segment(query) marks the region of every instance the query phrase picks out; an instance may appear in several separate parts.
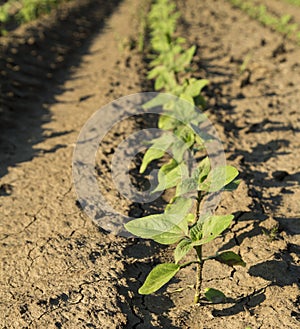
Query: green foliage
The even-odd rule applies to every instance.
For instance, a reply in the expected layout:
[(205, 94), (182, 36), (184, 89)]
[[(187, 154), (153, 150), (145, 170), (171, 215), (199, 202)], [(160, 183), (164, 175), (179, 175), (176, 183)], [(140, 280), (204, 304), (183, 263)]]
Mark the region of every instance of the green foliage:
[(152, 191), (155, 192), (163, 191), (165, 190), (175, 186), (188, 177), (188, 169), (187, 165), (183, 162), (179, 164), (176, 160), (172, 159), (169, 163), (166, 164), (161, 167), (158, 173), (158, 179), (159, 183), (158, 186)]
[[(220, 166), (213, 168), (209, 173), (206, 178), (203, 182), (199, 181), (199, 184), (198, 189), (201, 191), (212, 192), (216, 192), (220, 190), (224, 187), (233, 182), (233, 181), (236, 177), (238, 174), (238, 172), (236, 168), (231, 166)], [(200, 179), (203, 177), (199, 175)]]
[[(227, 0), (235, 7), (239, 8), (245, 12), (251, 17), (257, 20), (264, 25), (270, 27), (275, 30), (286, 35), (291, 39), (295, 39), (300, 43), (299, 28), (298, 23), (291, 23), (292, 17), (291, 15), (285, 14), (279, 17), (270, 12), (266, 6), (262, 4), (260, 5), (255, 5), (252, 1), (238, 0)], [(298, 5), (300, 4), (300, 0), (285, 0), (289, 2), (293, 2)]]
[(278, 239), (279, 231), (279, 225), (277, 224), (275, 225), (269, 230), (265, 230), (263, 229), (262, 231), (265, 236), (267, 236), (268, 241), (271, 242), (277, 239)]
[[(180, 269), (193, 264), (198, 265), (195, 303), (199, 303), (203, 263), (209, 259), (214, 259), (229, 266), (246, 266), (240, 256), (230, 251), (205, 258), (202, 257), (202, 245), (210, 242), (224, 232), (230, 225), (234, 217), (233, 215), (219, 215), (201, 212), (201, 205), (204, 198), (223, 190), (232, 190), (238, 187), (239, 182), (236, 178), (239, 174), (237, 169), (231, 166), (212, 166), (205, 150), (205, 143), (212, 141), (214, 137), (198, 128), (207, 118), (194, 105), (199, 104), (205, 104), (204, 98), (200, 93), (209, 83), (206, 79), (182, 78), (189, 70), (196, 50), (195, 46), (185, 48), (185, 40), (174, 36), (179, 15), (175, 10), (175, 4), (168, 0), (157, 0), (152, 7), (148, 18), (151, 36), (151, 48), (157, 55), (150, 63), (151, 69), (147, 78), (155, 80), (154, 88), (178, 96), (172, 99), (164, 94), (160, 94), (143, 105), (144, 109), (159, 108), (163, 110), (158, 122), (158, 127), (164, 131), (160, 137), (152, 140), (150, 148), (146, 151), (140, 169), (141, 173), (145, 172), (148, 165), (154, 160), (160, 159), (168, 152), (172, 157), (169, 161), (161, 166), (158, 172), (158, 184), (152, 192), (157, 192), (176, 187), (175, 194), (163, 213), (148, 216), (132, 220), (125, 225), (126, 229), (133, 234), (142, 238), (151, 239), (161, 244), (170, 245), (176, 244), (174, 251), (174, 263), (160, 264), (151, 271), (139, 291), (142, 294), (149, 294), (158, 290), (172, 278)], [(215, 289), (209, 288), (203, 292), (207, 299), (212, 302), (223, 302), (225, 298), (224, 294)], [(200, 151), (203, 153), (195, 169), (191, 168), (188, 160), (190, 156), (195, 158), (195, 154)], [(186, 263), (182, 263), (185, 257), (192, 252), (196, 252), (197, 259)]]
[(213, 215), (208, 215), (210, 216), (205, 215), (200, 217), (196, 224), (192, 227), (190, 231), (191, 235), (191, 238), (193, 242), (193, 246), (197, 246), (205, 244), (211, 241), (221, 234), (225, 229), (229, 227), (234, 217), (233, 215), (225, 215), (221, 216)]
[(189, 238), (185, 237), (177, 244), (175, 251), (174, 252), (174, 256), (175, 262), (176, 264), (191, 251), (193, 247), (192, 242), (193, 241)]
[(6, 26), (7, 22), (13, 21), (20, 24), (28, 22), (34, 20), (40, 16), (48, 13), (54, 8), (63, 2), (69, 1), (71, 0), (9, 0), (0, 6), (0, 31), (2, 35), (7, 33)]
[(213, 303), (218, 303), (225, 302), (226, 300), (226, 296), (220, 291), (216, 289), (212, 288), (207, 288), (204, 290), (204, 294), (207, 299)]
[(172, 263), (163, 263), (165, 264), (160, 264), (155, 267), (149, 274), (146, 279), (141, 288), (140, 286), (139, 293), (142, 294), (150, 294), (156, 291), (162, 287), (165, 284), (170, 281), (179, 270), (180, 269), (180, 265)]
[(149, 163), (150, 163), (154, 160), (159, 159), (164, 156), (165, 153), (168, 149), (172, 143), (172, 136), (168, 135), (169, 134), (165, 134), (160, 137), (156, 139), (152, 140), (152, 145), (146, 152), (143, 158), (143, 160), (142, 164), (140, 168), (140, 173), (143, 173), (146, 169)]
[(20, 11), (18, 12), (17, 17), (21, 22), (28, 22), (33, 20), (40, 16), (40, 15), (48, 13), (56, 6), (63, 1), (61, 0), (22, 0), (22, 7)]
[(13, 1), (9, 1), (0, 6), (0, 22), (2, 23), (6, 23), (9, 19), (10, 15), (9, 12), (12, 6)]
[(298, 6), (300, 6), (300, 0), (284, 0), (284, 1), (292, 4)]
[(18, 11), (19, 9), (20, 4), (19, 1), (14, 0), (10, 0), (1, 5), (0, 8), (0, 35), (4, 35), (7, 34), (6, 25), (12, 18), (14, 12)]
[(162, 214), (157, 214), (144, 217), (133, 220), (126, 224), (125, 227), (128, 231), (140, 237), (147, 239), (151, 239), (162, 244), (172, 244), (177, 242), (183, 238), (188, 234), (188, 227), (189, 211), (193, 203), (191, 199), (177, 198), (174, 203), (169, 205)]
[(215, 256), (214, 259), (220, 262), (230, 266), (241, 266), (245, 267), (246, 265), (245, 263), (239, 255), (231, 251), (228, 251), (224, 252)]

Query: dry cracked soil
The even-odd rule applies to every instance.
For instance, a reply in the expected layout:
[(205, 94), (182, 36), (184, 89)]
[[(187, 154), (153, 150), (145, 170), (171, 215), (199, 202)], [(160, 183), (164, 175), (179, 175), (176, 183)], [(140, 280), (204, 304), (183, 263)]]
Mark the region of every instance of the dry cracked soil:
[[(205, 254), (231, 249), (240, 253), (248, 265), (244, 268), (229, 268), (213, 260), (207, 261), (204, 268), (203, 285), (222, 289), (228, 298), (226, 303), (193, 305), (194, 267), (185, 268), (169, 285), (152, 295), (142, 297), (137, 291), (147, 274), (154, 265), (170, 259), (172, 250), (147, 241), (117, 237), (105, 232), (88, 218), (78, 203), (72, 179), (72, 156), (80, 130), (93, 113), (116, 98), (143, 91), (152, 91), (152, 84), (146, 80), (148, 56), (138, 51), (141, 14), (148, 8), (145, 2), (134, 0), (114, 1), (92, 0), (73, 0), (56, 11), (1, 38), (0, 173), (0, 253), (1, 261), (0, 284), (0, 328), (174, 328), (253, 328), (299, 328), (300, 322), (300, 208), (299, 193), (300, 171), (300, 88), (300, 46), (256, 22), (224, 0), (176, 1), (181, 14), (177, 32), (198, 48), (192, 67), (194, 77), (209, 79), (210, 84), (204, 91), (207, 102), (206, 112), (216, 128), (223, 143), (228, 163), (238, 166), (242, 182), (234, 193), (224, 193), (218, 210), (235, 213), (235, 221), (226, 233), (204, 248)], [(133, 132), (154, 123), (150, 119), (135, 118), (122, 122), (110, 130), (97, 154), (98, 187), (118, 211), (137, 217), (159, 210), (161, 203), (151, 206), (130, 201), (115, 189), (110, 176), (112, 155), (118, 144)], [(280, 0), (267, 0), (267, 4), (273, 12), (282, 12), (285, 7)], [(141, 161), (136, 157), (130, 172), (139, 180), (136, 167)], [(292, 12), (295, 18), (300, 17), (300, 7), (289, 6), (287, 10)]]

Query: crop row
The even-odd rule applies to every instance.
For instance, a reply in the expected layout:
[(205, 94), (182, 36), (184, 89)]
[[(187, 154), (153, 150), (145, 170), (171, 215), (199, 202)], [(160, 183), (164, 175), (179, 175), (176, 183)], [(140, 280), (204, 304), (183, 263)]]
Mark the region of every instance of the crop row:
[(33, 20), (44, 14), (48, 13), (54, 8), (61, 3), (69, 0), (9, 0), (0, 6), (0, 34), (5, 35), (10, 28)]
[(298, 6), (300, 6), (300, 0), (283, 0), (291, 4)]
[[(264, 25), (273, 29), (283, 34), (289, 38), (295, 40), (300, 44), (300, 34), (299, 27), (297, 23), (291, 23), (292, 19), (292, 16), (288, 14), (285, 14), (279, 17), (270, 12), (266, 6), (262, 4), (258, 6), (251, 1), (239, 0), (228, 0), (233, 6), (238, 8), (247, 13), (250, 17), (255, 19)], [(300, 1), (286, 0), (295, 4), (300, 5)]]
[[(246, 266), (239, 255), (231, 251), (226, 251), (210, 256), (204, 256), (202, 252), (202, 245), (212, 241), (229, 227), (234, 217), (233, 215), (216, 215), (214, 211), (215, 207), (207, 207), (207, 200), (216, 196), (223, 190), (235, 190), (239, 184), (237, 168), (226, 165), (225, 158), (219, 157), (221, 164), (207, 151), (212, 148), (214, 153), (218, 153), (219, 149), (214, 146), (218, 141), (211, 128), (207, 118), (197, 106), (203, 107), (205, 103), (201, 91), (209, 82), (204, 79), (198, 80), (192, 77), (191, 66), (196, 49), (195, 45), (187, 48), (185, 39), (176, 35), (177, 21), (180, 15), (175, 9), (175, 4), (168, 0), (158, 0), (152, 5), (148, 18), (152, 56), (148, 78), (154, 80), (154, 87), (156, 91), (160, 91), (156, 97), (144, 104), (144, 109), (161, 108), (162, 112), (158, 120), (158, 127), (161, 131), (161, 136), (152, 140), (148, 149), (144, 155), (140, 170), (141, 174), (145, 172), (149, 164), (155, 160), (165, 158), (169, 153), (169, 160), (160, 167), (158, 173), (158, 184), (151, 193), (161, 193), (168, 189), (174, 194), (162, 214), (157, 214), (135, 219), (125, 225), (126, 229), (134, 235), (166, 245), (176, 245), (174, 252), (174, 262), (160, 264), (152, 269), (139, 291), (140, 295), (154, 293), (170, 280), (181, 269), (191, 265), (197, 265), (195, 294), (194, 301), (198, 304), (202, 295), (202, 271), (204, 262), (213, 259), (230, 266), (238, 265)], [(204, 293), (207, 300), (214, 302), (224, 301), (225, 295), (220, 291), (206, 286)]]

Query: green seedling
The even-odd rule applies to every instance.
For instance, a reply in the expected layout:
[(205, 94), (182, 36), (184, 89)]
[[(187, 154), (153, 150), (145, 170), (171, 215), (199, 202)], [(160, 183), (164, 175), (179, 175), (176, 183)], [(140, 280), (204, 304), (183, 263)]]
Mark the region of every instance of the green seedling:
[(2, 35), (6, 34), (8, 32), (5, 28), (8, 22), (12, 21), (19, 24), (26, 23), (36, 19), (40, 16), (44, 14), (48, 14), (51, 10), (60, 4), (60, 3), (70, 1), (68, 0), (42, 0), (44, 1), (38, 0), (9, 0), (0, 6), (0, 31)]
[(240, 74), (244, 73), (248, 67), (251, 60), (253, 56), (253, 54), (252, 53), (248, 53), (245, 57), (241, 65), (240, 66), (239, 70)]
[[(151, 239), (159, 243), (168, 245), (177, 244), (174, 253), (174, 263), (161, 264), (157, 266), (151, 271), (142, 287), (138, 290), (140, 294), (149, 294), (155, 292), (165, 284), (181, 269), (193, 264), (197, 264), (196, 290), (194, 300), (196, 304), (200, 301), (202, 280), (202, 271), (205, 260), (213, 259), (229, 266), (245, 266), (245, 264), (239, 255), (231, 251), (227, 251), (207, 257), (203, 257), (202, 252), (202, 246), (212, 241), (216, 238), (229, 227), (234, 217), (233, 215), (216, 215), (208, 213), (201, 213), (200, 208), (201, 203), (204, 197), (210, 193), (211, 186), (213, 186), (213, 192), (217, 190), (216, 186), (221, 189), (232, 182), (238, 174), (237, 170), (233, 167), (227, 166), (223, 168), (226, 173), (225, 179), (222, 184), (219, 182), (213, 182), (214, 175), (212, 170), (205, 174), (208, 170), (199, 171), (199, 177), (195, 177), (195, 182), (198, 186), (195, 211), (191, 211), (195, 202), (193, 197), (176, 196), (171, 204), (170, 203), (162, 214), (157, 214), (135, 219), (125, 225), (126, 229), (137, 236), (147, 239)], [(226, 297), (219, 291), (211, 289), (204, 292), (207, 299), (213, 302), (224, 301)], [(196, 256), (194, 260), (182, 263), (181, 261), (193, 250)]]
[[(295, 23), (291, 23), (292, 16), (288, 14), (283, 15), (279, 17), (270, 12), (265, 5), (255, 5), (252, 1), (238, 0), (228, 0), (232, 5), (240, 9), (246, 13), (251, 17), (257, 20), (264, 25), (273, 29), (283, 34), (289, 38), (300, 42), (299, 31), (299, 26)], [(294, 1), (297, 2), (299, 5), (299, 1)], [(286, 0), (291, 1), (293, 0)]]
[[(239, 255), (231, 251), (227, 251), (204, 257), (202, 253), (202, 246), (214, 240), (229, 227), (234, 217), (233, 215), (218, 215), (202, 210), (203, 201), (212, 194), (225, 190), (230, 191), (238, 187), (239, 182), (237, 169), (231, 166), (212, 166), (205, 150), (205, 144), (213, 140), (213, 136), (203, 132), (198, 128), (207, 118), (194, 105), (205, 105), (204, 99), (200, 94), (202, 90), (209, 82), (203, 79), (186, 78), (181, 82), (177, 74), (186, 72), (191, 63), (196, 49), (193, 45), (185, 51), (185, 40), (174, 35), (179, 14), (174, 11), (175, 5), (167, 0), (157, 0), (150, 11), (149, 18), (149, 24), (151, 32), (151, 42), (152, 50), (158, 55), (150, 63), (151, 70), (148, 77), (155, 80), (155, 89), (169, 92), (179, 98), (166, 98), (165, 94), (161, 94), (145, 104), (144, 108), (162, 107), (163, 113), (159, 119), (158, 126), (165, 132), (158, 138), (152, 140), (151, 145), (145, 154), (139, 172), (144, 173), (150, 163), (154, 160), (161, 159), (167, 152), (171, 152), (173, 158), (159, 168), (158, 175), (158, 184), (152, 192), (158, 192), (172, 188), (176, 192), (162, 214), (151, 215), (133, 220), (125, 225), (126, 229), (133, 234), (145, 239), (151, 239), (161, 244), (168, 245), (174, 245), (174, 262), (160, 264), (151, 271), (139, 291), (140, 294), (150, 294), (155, 292), (167, 283), (182, 269), (191, 265), (197, 265), (195, 303), (199, 303), (201, 295), (203, 265), (209, 258), (230, 266), (245, 266), (244, 262)], [(204, 290), (204, 297), (212, 303), (224, 302), (226, 298), (222, 291), (209, 287)], [(195, 168), (190, 167), (189, 156), (195, 157), (199, 152), (203, 155)], [(192, 253), (196, 256), (191, 261), (184, 261), (187, 256)]]
[(263, 229), (262, 231), (265, 236), (267, 236), (268, 241), (271, 242), (277, 239), (278, 237), (279, 231), (278, 233), (279, 227), (278, 223), (277, 225), (275, 225), (269, 230), (268, 231)]
[(285, 2), (290, 3), (297, 6), (300, 6), (300, 0), (284, 0)]
[(48, 14), (51, 10), (60, 4), (60, 3), (70, 1), (68, 0), (42, 0), (44, 1), (36, 0), (22, 0), (21, 2), (22, 6), (18, 13), (16, 15), (17, 21), (18, 19), (20, 23), (25, 23), (34, 20), (40, 16), (44, 14)]
[(6, 1), (3, 5), (0, 6), (0, 34), (2, 35), (6, 35), (7, 33), (6, 26), (9, 21), (13, 18), (14, 14), (20, 10), (21, 6), (20, 2), (15, 0), (8, 0), (10, 1)]

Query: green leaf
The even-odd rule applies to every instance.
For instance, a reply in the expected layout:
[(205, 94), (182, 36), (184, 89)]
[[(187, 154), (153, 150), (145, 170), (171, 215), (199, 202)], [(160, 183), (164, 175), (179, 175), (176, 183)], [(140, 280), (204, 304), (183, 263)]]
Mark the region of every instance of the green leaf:
[[(203, 219), (202, 219), (196, 223), (196, 225), (190, 230), (191, 233), (191, 237), (194, 242), (193, 243), (194, 246), (198, 245), (202, 245), (207, 243), (214, 239), (220, 234), (227, 228), (228, 228), (232, 221), (234, 217), (233, 215), (211, 215), (207, 217), (206, 218), (204, 214)], [(192, 235), (192, 229), (194, 229), (195, 226), (195, 234), (197, 229), (199, 232), (197, 234)], [(200, 227), (196, 229), (197, 225), (198, 226)], [(199, 231), (200, 232), (203, 233), (200, 235)]]
[(163, 214), (157, 214), (144, 217), (133, 220), (125, 224), (125, 228), (130, 232), (135, 235), (147, 239), (151, 239), (159, 243), (164, 244), (172, 244), (177, 242), (183, 238), (188, 232), (188, 223), (189, 217), (187, 215), (192, 205), (193, 201), (190, 199), (181, 198), (177, 198), (173, 204), (168, 205)]
[(220, 262), (229, 266), (241, 266), (245, 267), (246, 265), (246, 263), (242, 260), (241, 256), (240, 256), (232, 251), (225, 251), (227, 252), (223, 252), (214, 257), (214, 259)]
[(173, 112), (175, 117), (183, 124), (190, 125), (193, 129), (198, 135), (198, 131), (194, 130), (194, 126), (196, 126), (201, 122), (207, 120), (207, 117), (197, 109), (194, 105), (187, 101), (182, 99), (178, 98), (176, 102), (174, 102)]
[(189, 211), (193, 204), (193, 200), (189, 198), (178, 197), (178, 198), (175, 199), (174, 202), (167, 205), (164, 213), (169, 214), (179, 215), (179, 214), (184, 216), (188, 214)]
[(198, 136), (197, 142), (202, 145), (205, 142), (212, 141), (216, 138), (214, 136), (206, 132), (205, 130), (207, 130), (207, 127), (202, 129), (201, 126), (198, 125), (208, 119), (207, 118), (204, 114), (199, 114), (198, 116), (193, 119), (190, 123), (190, 124), (194, 131), (196, 135), (197, 136)]
[(165, 130), (172, 130), (177, 127), (177, 126), (181, 123), (173, 117), (168, 115), (161, 115), (159, 118), (158, 124), (158, 128)]
[(239, 173), (237, 169), (235, 167), (231, 166), (219, 166), (212, 169), (205, 180), (201, 183), (199, 185), (198, 189), (202, 191), (211, 192), (215, 192), (220, 190), (225, 186), (234, 180), (234, 179)]
[(207, 176), (209, 174), (210, 168), (210, 162), (208, 157), (205, 157), (199, 164), (197, 168), (193, 171), (192, 175), (186, 179), (181, 181), (180, 182), (177, 186), (176, 192), (176, 196), (179, 196), (184, 195), (188, 193), (197, 191), (198, 186), (199, 182), (203, 182), (203, 181)]
[(193, 200), (191, 199), (184, 198), (180, 197), (174, 199), (174, 203), (169, 203), (166, 208), (164, 213), (168, 215), (174, 215), (179, 216), (181, 215), (183, 219), (182, 221), (178, 223), (178, 226), (186, 236), (188, 235), (189, 225), (190, 221), (194, 219), (194, 214), (188, 213), (191, 208), (193, 204)]
[(171, 92), (174, 87), (175, 85), (176, 87), (176, 81), (175, 77), (174, 72), (170, 72), (167, 70), (163, 70), (165, 71), (161, 71), (159, 75), (157, 77), (155, 81), (155, 87), (154, 85), (155, 90), (160, 90), (164, 87), (166, 92)]
[(143, 158), (143, 160), (140, 169), (140, 173), (143, 173), (146, 169), (149, 163), (156, 159), (163, 157), (163, 156), (173, 142), (175, 140), (171, 137), (173, 137), (170, 133), (166, 133), (156, 139), (152, 140), (153, 145), (147, 150)]
[(158, 179), (159, 183), (158, 186), (151, 192), (154, 193), (159, 191), (163, 191), (170, 188), (175, 186), (182, 180), (186, 179), (188, 176), (188, 169), (185, 163), (178, 164), (173, 158), (168, 164), (163, 165), (160, 169), (158, 173)]
[(236, 180), (235, 180), (225, 186), (224, 189), (226, 191), (232, 191), (237, 189), (241, 181), (242, 180), (238, 179)]
[(179, 163), (182, 161), (185, 153), (194, 143), (194, 135), (193, 130), (186, 126), (184, 126), (180, 125), (174, 132), (178, 139), (172, 144), (171, 149), (173, 156), (174, 159)]
[(185, 238), (181, 240), (176, 247), (175, 251), (174, 252), (174, 257), (176, 265), (193, 247), (191, 239)]
[(210, 215), (211, 214), (207, 214), (200, 216), (200, 217), (196, 224), (190, 229), (190, 236), (193, 242), (197, 242), (197, 241), (201, 240), (201, 239), (203, 235), (203, 225), (205, 221), (205, 220), (209, 219)]
[(192, 78), (188, 80), (188, 85), (186, 88), (185, 93), (193, 98), (199, 95), (202, 89), (209, 84), (209, 81), (205, 79), (197, 80)]
[(148, 79), (153, 79), (162, 74), (166, 71), (166, 68), (163, 66), (162, 65), (155, 67), (155, 68), (150, 71), (149, 71), (148, 75)]
[(197, 179), (191, 178), (193, 177), (188, 177), (187, 179), (180, 181), (181, 182), (177, 185), (176, 192), (176, 197), (180, 196), (185, 195), (188, 193), (193, 192), (197, 190), (198, 183)]
[(204, 293), (205, 296), (210, 302), (215, 303), (221, 303), (226, 301), (226, 297), (222, 291), (212, 288), (205, 288)]
[(194, 97), (194, 102), (197, 107), (202, 108), (204, 109), (206, 106), (206, 101), (204, 97), (200, 94), (198, 96)]
[(184, 218), (181, 216), (161, 214), (156, 215), (152, 215), (141, 218), (136, 219), (129, 222), (125, 224), (125, 228), (130, 232), (135, 235), (145, 239), (151, 239), (159, 243), (164, 244), (172, 244), (177, 242), (185, 236), (185, 232), (180, 226), (180, 221), (183, 221)]
[(184, 100), (192, 104), (193, 105), (194, 105), (194, 101), (193, 97), (188, 94), (185, 92), (184, 92), (179, 95), (180, 99)]
[(195, 214), (190, 213), (190, 214), (187, 215), (186, 218), (188, 224), (191, 225), (189, 224), (194, 224), (195, 222)]
[(210, 164), (209, 157), (207, 156), (200, 162), (198, 167), (196, 170), (195, 175), (194, 177), (198, 179), (198, 183), (200, 183), (201, 184), (207, 177), (209, 173), (211, 168)]
[(156, 107), (165, 105), (169, 100), (169, 96), (164, 95), (166, 94), (159, 93), (158, 95), (150, 100), (144, 104), (142, 106), (143, 109), (150, 109)]
[(146, 279), (144, 283), (140, 288), (138, 292), (141, 294), (145, 295), (150, 294), (156, 291), (161, 288), (161, 287), (172, 279), (179, 270), (180, 269), (180, 265), (172, 263), (166, 263), (164, 264), (160, 264), (155, 267), (149, 274)]
[(196, 46), (194, 45), (188, 49), (176, 59), (174, 64), (174, 68), (176, 72), (180, 72), (184, 70), (191, 62), (194, 54), (196, 50)]

